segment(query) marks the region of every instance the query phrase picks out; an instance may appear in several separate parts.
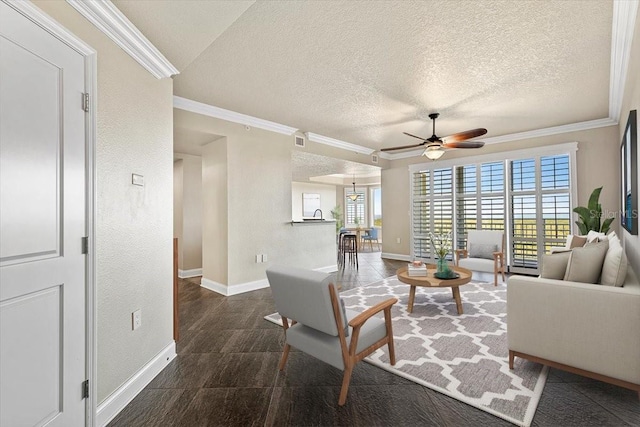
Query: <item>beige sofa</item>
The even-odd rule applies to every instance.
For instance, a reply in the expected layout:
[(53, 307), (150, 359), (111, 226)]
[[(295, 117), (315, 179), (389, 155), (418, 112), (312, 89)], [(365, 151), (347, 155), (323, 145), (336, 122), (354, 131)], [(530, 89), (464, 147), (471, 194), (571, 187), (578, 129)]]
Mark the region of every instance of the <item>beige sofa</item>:
[(623, 287), (607, 286), (531, 277), (513, 276), (507, 282), (507, 326), (510, 369), (513, 369), (514, 356), (523, 358), (638, 391), (640, 398), (640, 283), (629, 267)]

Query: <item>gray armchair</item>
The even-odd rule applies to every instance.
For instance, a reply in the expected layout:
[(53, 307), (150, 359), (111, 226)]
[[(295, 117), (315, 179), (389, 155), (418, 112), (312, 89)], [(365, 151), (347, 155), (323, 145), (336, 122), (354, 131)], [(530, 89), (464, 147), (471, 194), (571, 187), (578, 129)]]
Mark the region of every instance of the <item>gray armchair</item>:
[(473, 271), (490, 272), (494, 272), (494, 286), (497, 286), (497, 281), (498, 273), (501, 273), (502, 280), (505, 281), (505, 260), (504, 251), (505, 243), (503, 231), (487, 230), (469, 230), (467, 238), (467, 249), (455, 249), (455, 261), (456, 265)]
[[(356, 363), (386, 344), (389, 350), (390, 362), (394, 365), (395, 359), (391, 318), (391, 306), (397, 302), (396, 298), (388, 299), (361, 313), (345, 309), (343, 301), (338, 297), (336, 289), (328, 274), (291, 267), (271, 267), (266, 272), (271, 288), (277, 310), (281, 316), (286, 339), (279, 369), (283, 371), (291, 346), (344, 371), (343, 380), (338, 405), (345, 404), (352, 371)], [(384, 310), (384, 321), (372, 316)]]

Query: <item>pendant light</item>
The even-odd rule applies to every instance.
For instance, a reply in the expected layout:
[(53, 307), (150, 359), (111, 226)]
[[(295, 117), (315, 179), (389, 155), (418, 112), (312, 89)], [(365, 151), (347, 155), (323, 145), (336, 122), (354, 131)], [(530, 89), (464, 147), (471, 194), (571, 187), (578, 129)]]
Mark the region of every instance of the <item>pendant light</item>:
[(355, 184), (355, 176), (354, 174), (352, 183), (353, 185), (353, 193), (347, 196), (347, 198), (354, 202), (356, 202), (358, 198), (358, 193), (357, 195)]

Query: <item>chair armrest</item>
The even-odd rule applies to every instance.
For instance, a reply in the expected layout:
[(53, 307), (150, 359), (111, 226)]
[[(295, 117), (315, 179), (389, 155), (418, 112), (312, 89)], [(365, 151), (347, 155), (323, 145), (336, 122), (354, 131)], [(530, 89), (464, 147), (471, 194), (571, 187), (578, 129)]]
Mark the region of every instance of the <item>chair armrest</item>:
[(456, 257), (455, 263), (457, 267), (460, 258), (463, 257), (465, 258), (468, 257), (468, 253), (467, 249), (455, 249), (455, 259)]
[(369, 308), (352, 319), (348, 324), (355, 329), (361, 327), (365, 322), (367, 320), (376, 314), (386, 309), (390, 309), (391, 306), (397, 302), (398, 302), (398, 298), (392, 298), (379, 303), (373, 307)]

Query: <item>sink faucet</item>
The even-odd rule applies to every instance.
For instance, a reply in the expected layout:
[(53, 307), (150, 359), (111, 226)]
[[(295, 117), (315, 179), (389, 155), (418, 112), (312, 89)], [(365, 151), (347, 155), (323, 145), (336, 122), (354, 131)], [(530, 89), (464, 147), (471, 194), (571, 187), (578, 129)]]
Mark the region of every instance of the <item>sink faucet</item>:
[(314, 211), (313, 218), (317, 217), (316, 216), (316, 213), (320, 212), (320, 219), (323, 219), (323, 214), (321, 209), (317, 209)]

